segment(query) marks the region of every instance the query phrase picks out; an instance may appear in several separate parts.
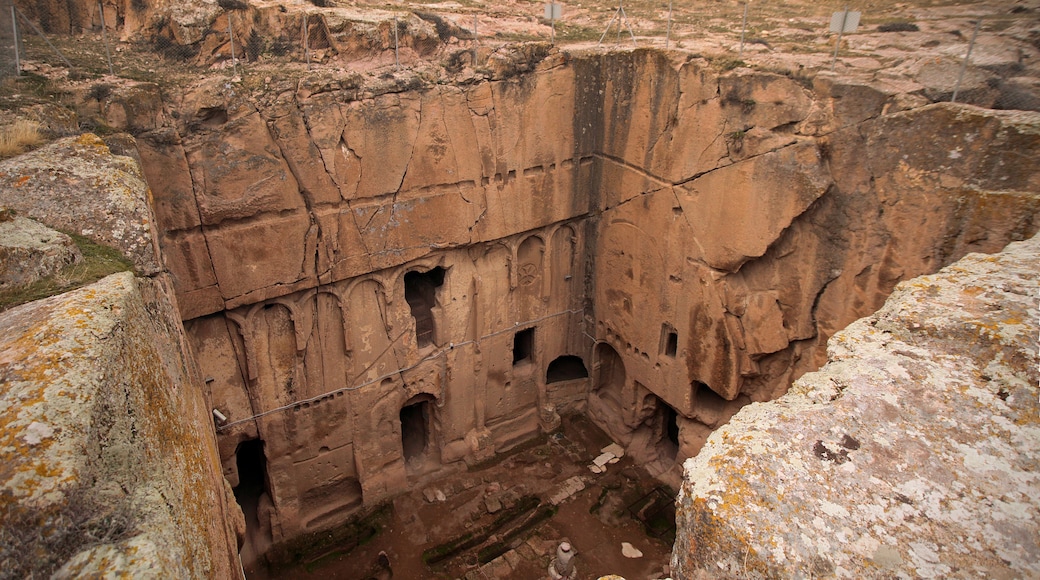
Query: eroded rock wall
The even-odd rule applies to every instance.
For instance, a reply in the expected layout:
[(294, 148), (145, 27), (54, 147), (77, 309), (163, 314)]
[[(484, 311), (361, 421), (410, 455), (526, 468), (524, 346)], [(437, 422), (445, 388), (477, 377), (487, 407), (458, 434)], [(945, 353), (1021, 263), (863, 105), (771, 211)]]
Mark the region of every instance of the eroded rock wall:
[(1040, 456), (1037, 272), (1040, 267), (1040, 237), (991, 255), (972, 254), (936, 274), (901, 283), (879, 312), (857, 321), (830, 338), (827, 365), (801, 378), (779, 400), (747, 406), (711, 436), (699, 456), (687, 461), (685, 479), (679, 498), (673, 573), (682, 578), (755, 578), (832, 576), (837, 578), (1032, 577), (1038, 574), (1040, 483), (1034, 466)]
[(748, 400), (768, 400), (783, 393), (791, 379), (821, 364), (822, 346), (833, 331), (878, 308), (897, 281), (935, 270), (970, 251), (994, 251), (1035, 231), (1038, 204), (1036, 167), (1017, 161), (1020, 151), (1038, 151), (1037, 116), (939, 105), (903, 110), (906, 97), (820, 74), (811, 90), (783, 76), (747, 70), (719, 75), (693, 61), (676, 62), (659, 53), (637, 52), (622, 58), (603, 58), (590, 85), (603, 91), (601, 164), (593, 257), (595, 336), (621, 357), (624, 370), (594, 384), (589, 410), (612, 435), (649, 460), (676, 453), (665, 441), (663, 422), (672, 408), (679, 416), (678, 458), (694, 455), (708, 432)]
[[(898, 281), (937, 269), (970, 251), (995, 251), (1036, 231), (1038, 174), (1019, 156), (1040, 150), (1036, 116), (945, 105), (913, 108), (914, 98), (820, 74), (812, 88), (780, 75), (748, 70), (720, 73), (698, 59), (649, 51), (578, 56), (533, 47), (517, 53), (534, 72), (498, 74), (464, 85), (325, 77), (284, 85), (274, 78), (255, 98), (233, 87), (209, 82), (132, 114), (141, 135), (139, 143), (181, 309), (214, 400), (228, 418), (219, 435), (226, 476), (239, 486), (241, 445), (262, 445), (263, 480), (255, 482), (258, 544), (281, 542), (330, 525), (409, 486), (488, 457), (555, 425), (557, 412), (584, 407), (595, 421), (668, 482), (679, 483), (677, 461), (696, 454), (709, 433), (749, 401), (775, 398), (797, 376), (823, 362), (822, 346), (834, 330), (877, 309)], [(580, 360), (562, 375), (549, 372), (561, 356)], [(420, 453), (405, 451), (417, 431), (427, 444)], [(422, 409), (416, 424), (403, 408)]]
[[(176, 306), (172, 284), (159, 255), (147, 186), (131, 158), (114, 156), (96, 135), (66, 138), (0, 164), (0, 204), (49, 225), (83, 234), (97, 242), (110, 244), (130, 258), (136, 271), (115, 274), (78, 290), (15, 307), (0, 314), (0, 559), (4, 562), (0, 577), (49, 576), (58, 567), (54, 577), (120, 576), (177, 578), (242, 577), (236, 536), (241, 533), (241, 512), (221, 472), (209, 403)], [(5, 256), (4, 269), (33, 268), (33, 262), (13, 253)]]

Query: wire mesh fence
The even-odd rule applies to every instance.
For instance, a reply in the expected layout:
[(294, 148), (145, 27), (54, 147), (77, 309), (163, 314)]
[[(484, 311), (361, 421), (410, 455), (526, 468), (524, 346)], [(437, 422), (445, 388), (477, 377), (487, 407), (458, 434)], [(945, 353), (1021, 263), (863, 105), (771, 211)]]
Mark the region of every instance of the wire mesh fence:
[[(378, 17), (353, 21), (321, 9), (322, 0), (309, 9), (262, 15), (245, 0), (220, 0), (207, 25), (187, 34), (173, 15), (159, 16), (128, 34), (125, 17), (100, 1), (85, 18), (89, 23), (78, 36), (44, 33), (43, 27), (12, 4), (12, 0), (0, 0), (0, 78), (41, 67), (64, 68), (72, 78), (111, 75), (159, 82), (182, 75), (225, 74), (231, 78), (284, 66), (303, 68), (330, 67), (349, 70), (357, 59), (381, 55), (383, 66), (401, 67), (403, 50), (408, 56), (407, 65), (425, 57), (440, 58), (439, 48), (453, 53), (448, 60), (477, 68), (498, 47), (516, 41), (541, 39), (537, 33), (509, 34), (480, 23), (491, 17), (479, 12), (468, 14), (436, 14), (419, 10), (381, 11)], [(673, 11), (672, 4), (621, 4), (604, 11), (599, 24), (567, 25), (567, 18), (532, 19), (562, 44), (678, 48), (730, 62), (724, 66), (756, 66), (793, 69), (792, 61), (811, 61), (817, 71), (838, 65), (840, 70), (850, 70), (846, 63), (871, 57), (871, 52), (888, 48), (880, 33), (891, 34), (893, 45), (904, 41), (900, 34), (918, 31), (913, 22), (872, 20), (869, 24), (870, 42), (861, 41), (854, 31), (830, 34), (827, 25), (833, 3), (800, 4), (795, 8), (742, 3), (705, 14)], [(928, 81), (922, 93), (933, 101), (957, 101), (1005, 109), (1040, 109), (1040, 87), (1024, 73), (1026, 61), (990, 63), (976, 48), (976, 38), (992, 36), (1009, 25), (1005, 14), (998, 19), (975, 19), (975, 30), (957, 31), (961, 36), (936, 48), (936, 62), (912, 73)]]

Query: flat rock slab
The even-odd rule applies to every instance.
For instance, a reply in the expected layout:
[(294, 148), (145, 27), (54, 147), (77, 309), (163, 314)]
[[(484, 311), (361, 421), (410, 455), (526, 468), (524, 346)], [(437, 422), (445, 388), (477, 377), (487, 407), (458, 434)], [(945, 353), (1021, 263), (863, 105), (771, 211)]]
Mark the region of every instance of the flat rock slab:
[(560, 484), (554, 491), (550, 493), (549, 498), (550, 503), (555, 506), (560, 504), (577, 493), (585, 489), (585, 484), (580, 476), (573, 476)]
[(56, 273), (66, 266), (82, 260), (82, 256), (78, 248), (69, 236), (27, 218), (17, 216), (4, 220), (0, 215), (0, 289), (29, 284)]
[(1040, 269), (1040, 239), (1034, 238), (992, 256), (972, 254), (936, 274), (901, 283), (880, 311), (849, 326), (829, 340), (829, 364), (797, 381), (787, 395), (773, 402), (748, 405), (709, 438), (703, 452), (685, 463), (685, 479), (678, 501), (678, 532), (672, 565), (678, 577), (803, 577), (875, 578), (902, 577), (1039, 577), (1040, 571), (1040, 403), (1038, 399), (1038, 334), (1037, 273)]
[(601, 449), (601, 453), (606, 454), (610, 454), (617, 458), (624, 457), (625, 453), (624, 448), (620, 445), (616, 443), (611, 443), (611, 444)]

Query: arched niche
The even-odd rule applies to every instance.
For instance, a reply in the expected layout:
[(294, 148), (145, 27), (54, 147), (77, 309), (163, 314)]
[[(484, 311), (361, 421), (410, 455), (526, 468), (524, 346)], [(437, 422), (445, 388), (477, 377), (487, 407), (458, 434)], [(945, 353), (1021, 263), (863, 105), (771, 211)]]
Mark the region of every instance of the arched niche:
[(553, 360), (547, 367), (545, 380), (546, 384), (582, 379), (587, 378), (589, 374), (584, 362), (580, 357), (572, 355), (562, 355)]
[(622, 405), (622, 394), (626, 379), (626, 372), (622, 358), (610, 344), (600, 342), (595, 349), (595, 380), (593, 391), (601, 397), (614, 403), (619, 410)]
[(405, 272), (404, 281), (405, 297), (415, 324), (417, 347), (422, 348), (436, 343), (435, 316), (434, 312), (437, 305), (437, 293), (444, 283), (445, 275), (445, 269), (439, 266), (424, 272), (416, 270)]
[(295, 321), (290, 305), (277, 301), (267, 303), (254, 313), (252, 321), (260, 342), (257, 346), (258, 357), (260, 361), (259, 378), (262, 400), (268, 405), (281, 405), (290, 403), (306, 393), (303, 376), (299, 368), (302, 362), (299, 355)]
[(529, 288), (536, 292), (540, 289), (540, 282), (542, 278), (543, 258), (546, 244), (539, 236), (533, 235), (525, 239), (520, 245), (517, 250), (516, 283), (519, 288)]
[(402, 455), (407, 471), (414, 474), (425, 471), (432, 461), (436, 462), (435, 452), (436, 448), (434, 440), (434, 405), (435, 399), (431, 394), (422, 393), (409, 399), (402, 405), (399, 413)]

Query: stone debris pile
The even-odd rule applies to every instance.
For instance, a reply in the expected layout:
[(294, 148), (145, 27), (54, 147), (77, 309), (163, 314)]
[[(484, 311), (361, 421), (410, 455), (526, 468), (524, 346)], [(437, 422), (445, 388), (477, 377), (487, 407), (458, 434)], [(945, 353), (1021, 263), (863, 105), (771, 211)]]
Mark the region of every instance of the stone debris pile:
[(615, 442), (601, 449), (601, 454), (594, 459), (592, 463), (588, 466), (589, 470), (596, 474), (602, 474), (607, 471), (606, 466), (609, 464), (616, 464), (625, 454), (624, 449)]

